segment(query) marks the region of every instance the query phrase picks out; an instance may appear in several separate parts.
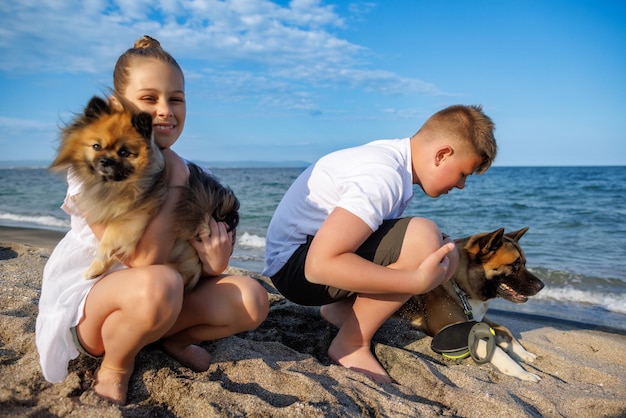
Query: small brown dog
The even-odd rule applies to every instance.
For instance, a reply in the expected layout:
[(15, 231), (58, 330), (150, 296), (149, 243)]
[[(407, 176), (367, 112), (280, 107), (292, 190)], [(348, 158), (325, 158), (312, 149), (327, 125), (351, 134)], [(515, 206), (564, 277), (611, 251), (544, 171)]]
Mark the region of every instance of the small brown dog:
[(118, 257), (123, 260), (133, 252), (150, 219), (160, 206), (167, 193), (164, 158), (152, 138), (152, 117), (146, 113), (137, 113), (112, 107), (110, 103), (98, 97), (93, 97), (80, 115), (62, 130), (61, 142), (57, 157), (49, 168), (54, 172), (70, 169), (70, 175), (76, 176), (82, 183), (81, 193), (75, 199), (82, 214), (90, 225), (107, 224), (97, 252), (97, 257), (85, 273), (85, 278), (92, 279), (107, 271)]
[[(70, 170), (70, 175), (76, 176), (82, 183), (82, 190), (76, 197), (78, 207), (89, 224), (102, 224), (107, 225), (98, 248), (96, 258), (85, 273), (86, 278), (93, 279), (106, 272), (116, 260), (122, 261), (132, 254), (150, 219), (156, 212), (167, 195), (165, 163), (163, 156), (152, 137), (152, 118), (149, 114), (132, 110), (127, 106), (114, 106), (100, 97), (93, 97), (80, 115), (62, 130), (61, 142), (58, 155), (49, 168), (53, 171)], [(208, 220), (211, 215), (218, 221), (226, 221), (233, 234), (238, 222), (239, 202), (232, 191), (218, 182), (214, 177), (194, 164), (189, 163), (190, 171), (189, 182), (183, 198), (176, 208), (178, 237), (168, 261), (181, 273), (187, 291), (194, 287), (202, 272), (202, 266), (196, 251), (188, 241), (197, 235), (201, 224), (208, 225)]]
[(525, 256), (518, 242), (528, 227), (505, 235), (502, 228), (490, 233), (482, 233), (455, 241), (459, 254), (459, 265), (451, 280), (425, 294), (412, 296), (399, 311), (400, 316), (411, 321), (412, 325), (431, 336), (435, 336), (446, 326), (473, 320), (486, 322), (494, 329), (497, 347), (490, 362), (504, 373), (522, 380), (539, 381), (539, 377), (524, 370), (517, 362), (533, 362), (537, 356), (525, 350), (508, 329), (484, 318), (490, 303), (495, 297), (501, 297), (514, 303), (524, 303), (544, 287), (544, 283), (527, 270)]

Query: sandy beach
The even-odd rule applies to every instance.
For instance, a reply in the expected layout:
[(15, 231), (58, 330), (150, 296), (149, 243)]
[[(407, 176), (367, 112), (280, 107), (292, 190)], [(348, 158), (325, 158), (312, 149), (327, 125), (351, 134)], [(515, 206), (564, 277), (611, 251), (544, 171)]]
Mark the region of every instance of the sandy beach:
[(196, 373), (180, 365), (151, 345), (141, 351), (131, 381), (127, 405), (122, 407), (112, 405), (96, 396), (90, 389), (97, 361), (81, 356), (70, 364), (70, 373), (63, 383), (51, 384), (45, 381), (40, 371), (34, 333), (42, 270), (61, 233), (0, 226), (0, 416), (17, 417), (33, 416), (118, 417), (335, 417), (379, 416), (384, 417), (446, 416), (459, 417), (626, 417), (626, 335), (620, 332), (542, 317), (498, 311), (488, 316), (512, 330), (526, 348), (537, 355), (537, 360), (524, 368), (542, 377), (538, 383), (524, 382), (502, 374), (491, 365), (477, 365), (471, 359), (447, 360), (430, 350), (430, 338), (398, 319), (391, 319), (375, 334), (374, 351), (394, 380), (392, 384), (376, 385), (359, 373), (331, 364), (325, 350), (337, 331), (320, 317), (319, 309), (295, 305), (278, 295), (267, 279), (256, 273), (245, 272), (261, 282), (268, 290), (271, 306), (268, 318), (258, 330), (203, 344), (214, 360), (208, 372)]

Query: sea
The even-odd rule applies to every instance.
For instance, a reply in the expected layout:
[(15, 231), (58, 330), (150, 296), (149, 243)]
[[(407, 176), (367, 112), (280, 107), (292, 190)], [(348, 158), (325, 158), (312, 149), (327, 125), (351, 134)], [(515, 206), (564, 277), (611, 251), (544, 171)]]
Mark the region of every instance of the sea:
[[(528, 226), (528, 231), (520, 240), (527, 259), (527, 267), (545, 283), (545, 288), (526, 303), (517, 305), (503, 300), (495, 301), (491, 308), (510, 314), (517, 312), (584, 324), (594, 329), (607, 329), (626, 334), (626, 166), (584, 167), (496, 167), (484, 174), (471, 176), (463, 190), (456, 190), (435, 199), (426, 196), (415, 186), (415, 196), (404, 215), (427, 217), (436, 222), (444, 232), (456, 238), (503, 228), (508, 233)], [(275, 209), (286, 190), (305, 167), (275, 167), (215, 168), (208, 166), (220, 181), (233, 189), (241, 203), (237, 241), (230, 265), (257, 272), (263, 271), (266, 230)], [(0, 168), (0, 225), (68, 231), (70, 219), (60, 208), (66, 193), (65, 176), (49, 173), (45, 167)]]

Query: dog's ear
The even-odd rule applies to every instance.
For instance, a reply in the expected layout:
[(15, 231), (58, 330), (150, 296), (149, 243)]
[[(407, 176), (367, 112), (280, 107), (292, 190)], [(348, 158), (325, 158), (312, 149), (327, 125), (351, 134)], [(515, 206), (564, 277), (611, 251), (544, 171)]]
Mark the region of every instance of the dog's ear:
[(151, 115), (145, 112), (141, 112), (133, 115), (131, 120), (133, 126), (145, 139), (150, 140), (152, 133), (152, 119)]
[(517, 231), (511, 232), (506, 234), (506, 236), (516, 242), (518, 242), (521, 237), (528, 231), (529, 227), (525, 227)]
[(105, 113), (110, 113), (110, 107), (107, 101), (95, 95), (89, 102), (85, 108), (83, 113), (85, 118), (89, 121), (96, 119)]
[(501, 228), (493, 232), (487, 234), (477, 239), (475, 243), (479, 248), (479, 255), (483, 257), (490, 254), (502, 246), (504, 233), (504, 228)]

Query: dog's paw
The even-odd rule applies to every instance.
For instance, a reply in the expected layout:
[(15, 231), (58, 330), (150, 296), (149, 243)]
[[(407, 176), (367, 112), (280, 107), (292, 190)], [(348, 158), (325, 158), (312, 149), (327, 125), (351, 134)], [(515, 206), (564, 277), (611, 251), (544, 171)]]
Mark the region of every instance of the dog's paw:
[[(498, 346), (496, 346), (491, 360), (491, 364), (504, 374), (524, 381), (537, 382), (541, 380), (540, 377), (532, 373), (528, 372), (511, 356)], [(477, 351), (480, 357), (481, 353), (481, 348), (485, 354), (486, 352), (486, 344), (482, 339), (479, 342)], [(522, 347), (519, 344), (517, 346)]]
[(540, 381), (541, 379), (539, 376), (529, 372), (525, 371), (524, 371), (513, 376), (517, 378), (524, 381), (534, 382), (535, 383)]
[(536, 355), (526, 350), (522, 345), (518, 343), (514, 343), (511, 348), (508, 352), (511, 356), (519, 362), (522, 361), (526, 363), (531, 363), (535, 361), (537, 357)]

